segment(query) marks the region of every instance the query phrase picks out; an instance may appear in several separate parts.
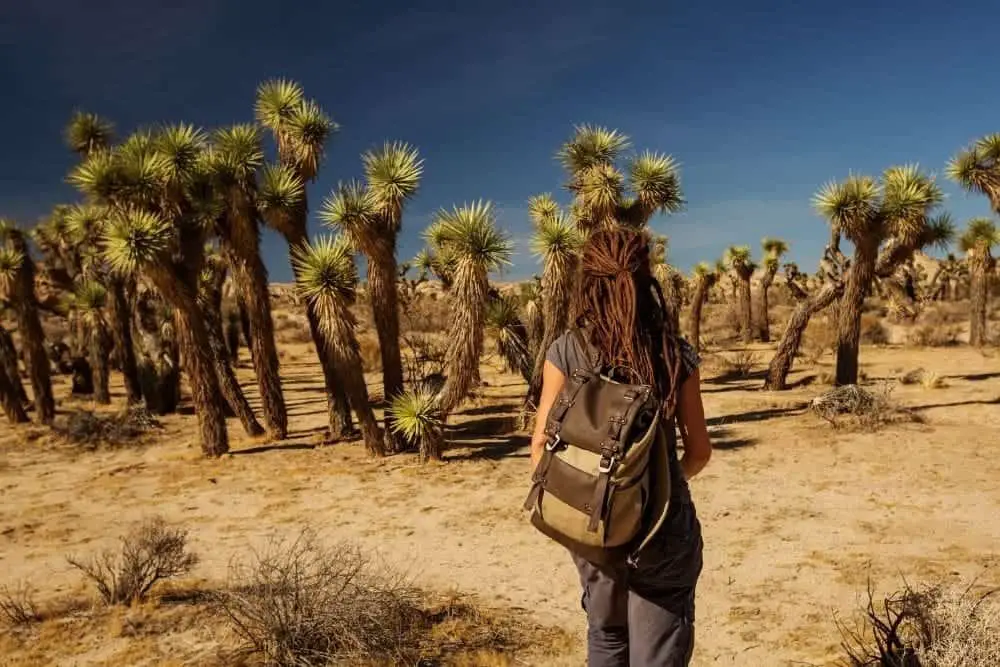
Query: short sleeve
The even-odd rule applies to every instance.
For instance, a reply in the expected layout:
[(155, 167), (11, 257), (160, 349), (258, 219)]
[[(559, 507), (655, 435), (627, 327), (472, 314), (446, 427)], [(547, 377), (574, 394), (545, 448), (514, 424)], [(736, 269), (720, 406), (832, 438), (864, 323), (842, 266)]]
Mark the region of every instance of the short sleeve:
[(556, 339), (549, 347), (546, 353), (546, 360), (553, 364), (557, 368), (565, 375), (570, 375), (569, 367), (570, 365), (568, 346), (570, 339), (569, 335), (563, 334)]
[(701, 359), (694, 347), (687, 342), (684, 338), (678, 338), (682, 369), (682, 383), (701, 365)]

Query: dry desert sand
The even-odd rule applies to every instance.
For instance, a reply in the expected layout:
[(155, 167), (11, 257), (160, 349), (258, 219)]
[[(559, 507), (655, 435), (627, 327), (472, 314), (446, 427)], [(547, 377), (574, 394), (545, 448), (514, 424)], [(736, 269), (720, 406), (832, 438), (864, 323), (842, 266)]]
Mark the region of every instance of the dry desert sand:
[[(574, 569), (566, 555), (527, 524), (520, 508), (528, 476), (527, 435), (513, 432), (523, 388), (521, 380), (485, 362), (481, 395), (454, 417), (445, 464), (419, 465), (411, 455), (369, 460), (358, 442), (321, 446), (326, 407), (321, 376), (308, 345), (283, 345), (283, 380), (293, 434), (288, 441), (272, 444), (246, 440), (235, 421), (231, 425), (233, 453), (218, 460), (202, 460), (190, 414), (162, 418), (163, 431), (146, 447), (83, 452), (52, 444), (40, 428), (0, 429), (0, 558), (4, 581), (30, 581), (42, 600), (84, 594), (80, 574), (66, 565), (66, 554), (86, 554), (112, 544), (129, 523), (154, 513), (189, 529), (193, 549), (202, 557), (194, 578), (205, 581), (224, 580), (230, 559), (275, 534), (291, 534), (307, 523), (329, 540), (352, 539), (399, 568), (428, 590), (469, 595), (485, 604), (522, 609), (551, 632), (552, 652), (543, 658), (529, 651), (497, 664), (583, 665), (584, 621)], [(839, 657), (834, 614), (849, 615), (857, 608), (870, 574), (878, 591), (895, 590), (904, 575), (912, 583), (959, 576), (996, 582), (1000, 533), (1000, 358), (965, 348), (918, 349), (887, 347), (862, 349), (862, 365), (870, 383), (919, 367), (939, 374), (947, 386), (895, 385), (892, 398), (919, 414), (923, 423), (893, 424), (876, 433), (834, 429), (807, 410), (808, 401), (826, 388), (816, 383), (779, 393), (761, 392), (759, 378), (725, 380), (706, 357), (703, 392), (717, 452), (706, 471), (691, 483), (706, 541), (705, 569), (698, 589), (696, 665), (821, 665)], [(42, 630), (32, 641), (0, 640), (0, 665), (222, 664), (209, 659), (226, 638), (216, 627), (180, 609), (166, 632), (121, 630), (137, 622), (116, 615), (100, 633)], [(817, 365), (799, 361), (791, 379), (794, 384), (830, 370), (829, 353)], [(257, 400), (251, 371), (244, 361), (239, 372), (249, 396)], [(75, 405), (63, 399), (60, 411)]]

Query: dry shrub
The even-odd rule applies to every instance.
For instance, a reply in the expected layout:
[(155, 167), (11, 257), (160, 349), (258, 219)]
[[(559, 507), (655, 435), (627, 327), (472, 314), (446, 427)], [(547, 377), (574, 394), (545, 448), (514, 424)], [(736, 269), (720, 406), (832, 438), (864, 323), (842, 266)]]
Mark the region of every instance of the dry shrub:
[(873, 345), (884, 345), (889, 343), (889, 332), (883, 324), (881, 318), (872, 314), (863, 314), (861, 320), (861, 326), (860, 339), (862, 343)]
[(760, 361), (759, 355), (750, 350), (741, 350), (731, 357), (719, 356), (719, 361), (724, 375), (742, 378), (749, 378), (755, 367)]
[(445, 343), (439, 340), (432, 335), (413, 333), (404, 337), (403, 341), (405, 346), (403, 355), (404, 373), (404, 382), (413, 388), (427, 380), (434, 384), (443, 377), (447, 347)]
[(912, 385), (921, 383), (926, 372), (923, 368), (918, 368), (907, 372), (900, 376), (898, 380), (901, 385)]
[(75, 410), (64, 418), (57, 419), (52, 428), (55, 433), (68, 442), (90, 449), (95, 449), (102, 446), (115, 447), (132, 446), (143, 444), (152, 431), (163, 428), (158, 420), (142, 405), (133, 405), (120, 412), (112, 414), (100, 414), (87, 410)]
[(909, 333), (909, 342), (913, 345), (924, 347), (944, 347), (957, 345), (959, 341), (960, 327), (955, 325), (935, 325), (926, 323), (914, 327)]
[(40, 613), (34, 599), (34, 590), (27, 584), (22, 582), (11, 586), (0, 587), (0, 616), (7, 625), (14, 627), (29, 625), (40, 620)]
[(922, 386), (926, 389), (937, 389), (946, 387), (947, 384), (944, 378), (935, 372), (927, 372), (922, 376), (921, 381)]
[(162, 518), (156, 517), (141, 522), (122, 538), (119, 551), (105, 551), (86, 562), (73, 557), (67, 557), (69, 564), (80, 570), (95, 584), (104, 604), (121, 604), (144, 600), (154, 585), (162, 580), (187, 574), (198, 562), (198, 557), (186, 550), (187, 530), (168, 527)]
[(277, 341), (282, 344), (308, 343), (312, 341), (311, 332), (309, 328), (308, 322), (297, 317), (291, 317), (285, 313), (278, 313), (275, 317), (275, 336)]
[(834, 388), (813, 399), (810, 406), (812, 411), (835, 427), (849, 426), (868, 431), (876, 431), (888, 424), (909, 421), (921, 421), (916, 413), (895, 404), (891, 399), (892, 384), (885, 382), (876, 391), (869, 391), (856, 385), (846, 385)]
[(955, 324), (960, 324), (968, 320), (969, 316), (969, 307), (968, 303), (945, 302), (932, 302), (926, 306), (920, 317), (922, 323), (937, 326)]
[(427, 333), (439, 333), (448, 331), (451, 325), (452, 308), (449, 298), (445, 298), (433, 291), (419, 293), (412, 301), (407, 309), (401, 311), (401, 324), (404, 332)]
[(394, 571), (367, 558), (356, 546), (343, 543), (332, 546), (321, 545), (312, 529), (305, 529), (293, 540), (272, 540), (262, 552), (254, 552), (248, 561), (236, 561), (231, 565), (228, 586), (215, 595), (215, 603), (248, 653), (256, 654), (265, 664), (273, 667), (338, 664), (364, 665), (377, 664), (437, 665), (445, 656), (508, 652), (526, 646), (537, 633), (537, 627), (519, 623), (514, 617), (495, 614), (456, 599), (429, 605), (424, 595)]
[(872, 585), (869, 580), (866, 606), (852, 628), (837, 620), (846, 657), (842, 664), (852, 667), (994, 667), (1000, 663), (1000, 599), (994, 596), (995, 591), (973, 594), (971, 586), (965, 587), (935, 585), (916, 590), (904, 582), (904, 588), (876, 603)]

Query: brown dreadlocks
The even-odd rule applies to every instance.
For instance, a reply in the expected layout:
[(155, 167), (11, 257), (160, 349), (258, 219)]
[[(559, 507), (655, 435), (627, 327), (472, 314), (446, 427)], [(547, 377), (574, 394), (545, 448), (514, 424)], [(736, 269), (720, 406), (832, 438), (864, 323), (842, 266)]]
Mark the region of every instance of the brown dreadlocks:
[(584, 247), (574, 306), (577, 326), (589, 331), (589, 341), (599, 354), (601, 366), (611, 368), (612, 373), (624, 369), (641, 382), (653, 386), (664, 405), (664, 413), (669, 418), (675, 413), (681, 360), (678, 335), (667, 312), (663, 294), (651, 271), (648, 234), (624, 227), (596, 231), (590, 235)]

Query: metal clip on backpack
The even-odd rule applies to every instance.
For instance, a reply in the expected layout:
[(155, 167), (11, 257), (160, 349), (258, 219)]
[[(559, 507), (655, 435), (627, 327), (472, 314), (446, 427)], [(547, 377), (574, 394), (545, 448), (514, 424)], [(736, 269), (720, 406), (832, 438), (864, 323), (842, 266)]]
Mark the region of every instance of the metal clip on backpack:
[[(531, 514), (531, 522), (540, 531), (572, 551), (599, 565), (624, 560), (637, 552), (636, 543), (641, 540), (644, 547), (653, 525), (661, 522), (665, 507), (649, 512), (650, 498), (669, 498), (669, 477), (660, 422), (660, 405), (649, 385), (617, 382), (596, 369), (576, 369), (567, 380), (549, 414), (545, 430), (548, 440), (532, 479), (533, 483), (524, 506)], [(577, 329), (577, 342), (587, 351), (590, 347)]]

